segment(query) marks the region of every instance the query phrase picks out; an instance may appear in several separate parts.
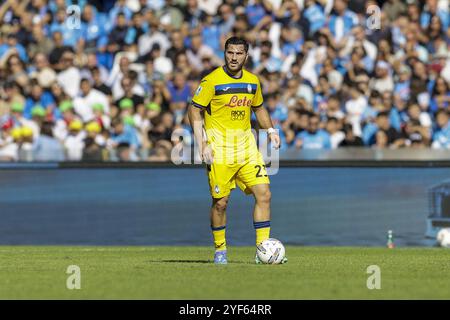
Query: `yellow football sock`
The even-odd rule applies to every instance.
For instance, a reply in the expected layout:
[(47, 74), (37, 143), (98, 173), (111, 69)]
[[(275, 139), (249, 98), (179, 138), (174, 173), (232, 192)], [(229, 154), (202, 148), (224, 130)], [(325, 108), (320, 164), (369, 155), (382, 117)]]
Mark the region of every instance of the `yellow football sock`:
[(222, 251), (226, 250), (226, 245), (225, 230), (225, 226), (221, 226), (223, 227), (212, 227), (211, 226), (213, 235), (215, 248), (216, 251)]
[(254, 222), (254, 225), (256, 233), (256, 245), (258, 245), (265, 240), (269, 238), (270, 238), (270, 221), (264, 221), (260, 222)]

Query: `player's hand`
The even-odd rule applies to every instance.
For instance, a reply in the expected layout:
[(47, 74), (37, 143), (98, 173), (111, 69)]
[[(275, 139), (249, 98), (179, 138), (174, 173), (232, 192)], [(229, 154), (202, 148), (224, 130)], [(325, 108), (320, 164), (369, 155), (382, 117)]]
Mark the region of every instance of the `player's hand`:
[(281, 142), (281, 140), (277, 132), (272, 132), (274, 133), (269, 134), (269, 137), (272, 144), (275, 149), (279, 149)]
[(211, 146), (210, 146), (205, 142), (203, 142), (202, 147), (201, 155), (202, 161), (203, 161), (208, 164), (212, 164), (213, 160), (213, 152)]

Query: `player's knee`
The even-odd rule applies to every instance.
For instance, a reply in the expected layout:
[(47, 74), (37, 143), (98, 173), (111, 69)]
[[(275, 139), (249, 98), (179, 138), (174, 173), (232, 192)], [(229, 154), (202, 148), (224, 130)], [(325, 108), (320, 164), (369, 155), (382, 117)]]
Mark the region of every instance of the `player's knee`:
[(219, 213), (224, 213), (226, 210), (228, 202), (228, 198), (226, 197), (220, 199), (214, 203), (214, 209)]
[(271, 192), (268, 188), (267, 190), (265, 190), (259, 194), (258, 195), (256, 198), (257, 201), (261, 203), (268, 204), (270, 203), (271, 199)]

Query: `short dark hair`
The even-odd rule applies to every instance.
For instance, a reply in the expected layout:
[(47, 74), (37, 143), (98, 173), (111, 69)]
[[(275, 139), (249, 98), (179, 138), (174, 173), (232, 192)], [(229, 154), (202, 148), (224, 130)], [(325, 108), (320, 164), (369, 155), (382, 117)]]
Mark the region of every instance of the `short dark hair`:
[(439, 109), (436, 113), (436, 117), (440, 114), (442, 114), (440, 113), (447, 115), (445, 116), (450, 116), (449, 111), (445, 109)]
[(351, 132), (353, 132), (353, 125), (350, 123), (345, 123), (343, 127), (344, 132), (346, 132), (346, 133), (350, 131)]
[(130, 146), (131, 145), (127, 142), (122, 142), (117, 145), (117, 150), (120, 151), (124, 149), (128, 149)]
[(331, 117), (333, 116), (327, 118), (327, 122), (333, 122), (338, 123), (338, 119), (335, 117)]
[(53, 137), (53, 123), (49, 121), (44, 121), (41, 126), (41, 130), (40, 131), (42, 135), (47, 135), (45, 136)]
[(335, 100), (339, 102), (340, 102), (340, 99), (338, 95), (336, 94), (331, 94), (328, 100)]
[(383, 112), (379, 112), (376, 117), (378, 118), (383, 117), (389, 117), (389, 113), (386, 111), (381, 111)]
[(121, 119), (118, 117), (114, 118), (113, 118), (111, 122), (111, 125), (113, 128), (117, 126), (117, 125), (121, 125), (123, 123)]
[(225, 51), (226, 51), (229, 45), (243, 45), (246, 53), (248, 52), (249, 44), (245, 39), (233, 36), (233, 37), (227, 39), (225, 45)]

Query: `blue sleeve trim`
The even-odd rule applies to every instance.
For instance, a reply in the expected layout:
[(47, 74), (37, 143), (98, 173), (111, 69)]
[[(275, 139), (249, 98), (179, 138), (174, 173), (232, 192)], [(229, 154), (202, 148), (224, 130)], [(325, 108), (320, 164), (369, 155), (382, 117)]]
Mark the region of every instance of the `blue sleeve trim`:
[(194, 102), (195, 101), (191, 101), (191, 104), (195, 107), (202, 109), (206, 108), (206, 106), (204, 106)]

